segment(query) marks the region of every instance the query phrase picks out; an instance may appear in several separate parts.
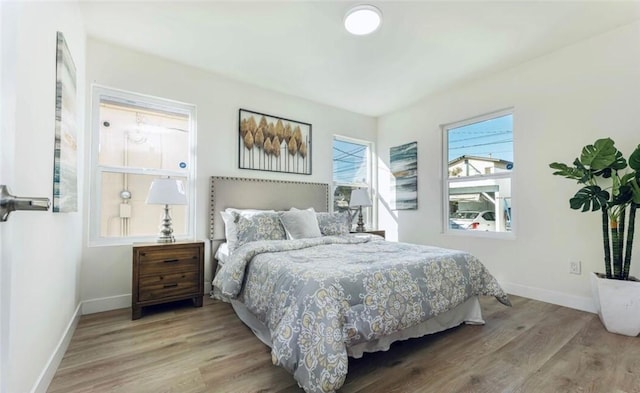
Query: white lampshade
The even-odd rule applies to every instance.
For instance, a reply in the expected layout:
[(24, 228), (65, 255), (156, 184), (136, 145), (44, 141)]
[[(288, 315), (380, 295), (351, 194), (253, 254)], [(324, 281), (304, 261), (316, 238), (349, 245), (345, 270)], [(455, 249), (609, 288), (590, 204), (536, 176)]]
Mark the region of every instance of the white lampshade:
[(350, 200), (349, 207), (356, 207), (363, 206), (361, 207), (373, 206), (369, 195), (368, 189), (364, 188), (359, 188), (361, 189), (356, 189), (352, 190)]
[(344, 23), (346, 30), (352, 34), (357, 35), (364, 35), (371, 34), (379, 28), (382, 20), (382, 13), (377, 7), (370, 5), (359, 5), (350, 9), (345, 16)]
[(166, 178), (158, 178), (153, 181), (150, 187), (146, 203), (149, 204), (174, 205), (187, 205), (187, 198), (183, 182), (181, 180)]

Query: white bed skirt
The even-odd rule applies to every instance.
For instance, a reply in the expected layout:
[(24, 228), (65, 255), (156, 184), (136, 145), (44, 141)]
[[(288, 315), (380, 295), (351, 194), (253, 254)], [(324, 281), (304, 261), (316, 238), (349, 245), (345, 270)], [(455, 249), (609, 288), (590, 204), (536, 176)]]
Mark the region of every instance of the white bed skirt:
[[(484, 324), (480, 304), (477, 296), (474, 296), (455, 308), (423, 322), (419, 324), (373, 341), (361, 343), (355, 345), (347, 348), (348, 356), (355, 358), (360, 358), (366, 352), (370, 352), (387, 351), (393, 342), (405, 340), (439, 332), (459, 325), (463, 323), (472, 324)], [(270, 347), (272, 346), (271, 337), (269, 329), (250, 312), (243, 303), (233, 299), (231, 303), (234, 310), (238, 316), (254, 333), (261, 341)]]

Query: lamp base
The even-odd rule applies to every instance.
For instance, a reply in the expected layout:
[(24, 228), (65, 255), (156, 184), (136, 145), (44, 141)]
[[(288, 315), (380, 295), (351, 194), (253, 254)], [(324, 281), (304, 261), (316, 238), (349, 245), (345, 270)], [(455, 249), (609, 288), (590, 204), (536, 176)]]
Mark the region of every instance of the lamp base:
[(164, 214), (160, 228), (160, 235), (157, 240), (157, 243), (172, 243), (176, 241), (174, 236), (172, 235), (173, 231), (172, 226), (172, 220), (169, 213), (169, 206), (165, 204)]
[(167, 237), (161, 236), (155, 241), (158, 243), (171, 243), (176, 242), (176, 240), (174, 236), (169, 236)]
[(365, 228), (363, 220), (362, 210), (362, 206), (361, 205), (358, 209), (358, 220), (356, 228), (356, 232), (365, 232), (366, 229)]

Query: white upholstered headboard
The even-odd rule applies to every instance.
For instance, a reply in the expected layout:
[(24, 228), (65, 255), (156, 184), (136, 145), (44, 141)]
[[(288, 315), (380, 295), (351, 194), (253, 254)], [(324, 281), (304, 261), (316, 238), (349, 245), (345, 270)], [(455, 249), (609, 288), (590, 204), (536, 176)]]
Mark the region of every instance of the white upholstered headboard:
[(222, 177), (212, 176), (210, 184), (210, 240), (224, 240), (224, 226), (219, 212), (229, 207), (245, 209), (249, 208), (262, 209), (287, 210), (292, 207), (303, 209), (311, 207), (320, 212), (329, 212), (329, 186), (325, 183), (313, 183), (307, 182), (229, 177)]

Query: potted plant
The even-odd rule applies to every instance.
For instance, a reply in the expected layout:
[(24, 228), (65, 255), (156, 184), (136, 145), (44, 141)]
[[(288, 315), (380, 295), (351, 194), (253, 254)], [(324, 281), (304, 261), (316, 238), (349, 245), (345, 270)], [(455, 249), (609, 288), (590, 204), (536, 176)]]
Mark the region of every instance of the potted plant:
[(570, 208), (584, 212), (600, 211), (602, 218), (602, 227), (605, 273), (593, 273), (591, 278), (593, 297), (601, 320), (608, 331), (631, 336), (640, 335), (640, 281), (629, 276), (634, 236), (636, 211), (640, 203), (640, 144), (626, 160), (616, 147), (612, 139), (604, 138), (584, 147), (579, 158), (575, 159), (572, 166), (556, 162), (548, 166), (556, 170), (553, 174), (577, 181), (581, 187), (570, 200)]

